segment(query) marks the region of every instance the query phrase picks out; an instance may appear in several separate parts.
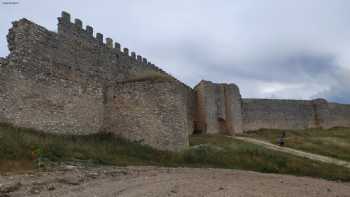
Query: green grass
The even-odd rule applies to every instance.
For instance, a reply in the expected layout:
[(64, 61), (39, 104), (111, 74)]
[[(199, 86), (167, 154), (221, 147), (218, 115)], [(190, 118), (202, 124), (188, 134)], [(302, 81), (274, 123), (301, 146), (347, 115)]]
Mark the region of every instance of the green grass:
[[(295, 130), (290, 130), (286, 131), (285, 146), (301, 150), (312, 153), (328, 156), (339, 159), (343, 160), (350, 161), (350, 128), (333, 128), (327, 130), (317, 129)], [(271, 142), (272, 143), (277, 144), (277, 140), (281, 134), (282, 130), (270, 130), (265, 129), (257, 131), (248, 133), (243, 136), (246, 136)]]
[(165, 74), (158, 71), (151, 70), (147, 70), (140, 73), (131, 73), (130, 77), (124, 82), (130, 82), (145, 81), (149, 80), (154, 81), (166, 81), (173, 80), (171, 77), (171, 76)]
[(249, 170), (268, 173), (274, 173), (291, 174), (301, 176), (319, 177), (331, 180), (335, 180), (350, 181), (350, 170), (345, 168), (313, 161), (265, 149), (256, 145), (250, 144), (232, 139), (228, 137), (215, 135), (212, 136), (206, 135), (191, 136), (191, 147), (184, 151), (179, 153), (175, 153), (164, 151), (159, 151), (147, 146), (129, 142), (106, 134), (83, 136), (64, 136), (40, 133), (27, 129), (14, 128), (8, 125), (0, 125), (0, 172), (9, 171), (14, 166), (16, 166), (15, 171), (22, 169), (32, 169), (36, 167), (38, 158), (48, 163), (70, 162), (73, 161), (88, 162), (94, 164), (102, 164), (123, 166), (130, 165), (151, 165), (175, 167), (206, 167), (236, 169)]

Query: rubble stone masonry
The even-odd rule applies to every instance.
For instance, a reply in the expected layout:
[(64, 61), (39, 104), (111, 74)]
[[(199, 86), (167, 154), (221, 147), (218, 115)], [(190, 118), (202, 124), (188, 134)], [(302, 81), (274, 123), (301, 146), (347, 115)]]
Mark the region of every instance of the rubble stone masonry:
[(33, 128), (41, 131), (62, 134), (84, 135), (102, 132), (107, 132), (163, 150), (179, 151), (189, 146), (189, 136), (193, 133), (201, 133), (234, 135), (246, 131), (264, 128), (288, 129), (350, 127), (350, 105), (330, 103), (323, 99), (309, 100), (242, 99), (238, 87), (234, 84), (218, 84), (203, 80), (193, 89), (182, 83), (141, 56), (109, 38), (104, 39), (101, 33), (94, 34), (93, 26), (84, 26), (80, 19), (71, 20), (70, 14), (63, 12), (58, 19), (58, 32), (50, 31), (26, 19), (15, 21), (7, 36), (10, 53), (6, 58), (0, 58), (0, 122), (10, 123), (19, 127)]
[[(10, 53), (7, 58), (0, 61), (0, 121), (10, 123), (16, 126), (36, 129), (41, 131), (68, 134), (89, 134), (109, 131), (114, 133), (131, 132), (122, 136), (132, 140), (137, 140), (160, 149), (173, 150), (179, 150), (188, 146), (188, 133), (192, 128), (192, 114), (186, 110), (191, 108), (190, 94), (174, 94), (181, 92), (191, 92), (191, 89), (134, 52), (130, 54), (127, 48), (121, 51), (119, 43), (115, 43), (108, 37), (104, 43), (102, 34), (98, 33), (94, 36), (92, 27), (88, 26), (83, 29), (81, 20), (77, 19), (72, 24), (69, 13), (63, 12), (62, 16), (58, 18), (58, 33), (52, 32), (26, 19), (22, 19), (14, 23), (7, 36)], [(154, 84), (146, 81), (159, 77), (164, 78), (168, 82), (158, 83), (153, 88), (131, 82), (143, 79), (142, 84)], [(141, 107), (138, 111), (122, 111), (135, 104)], [(161, 144), (158, 136), (162, 131), (162, 137), (169, 135), (167, 141)], [(109, 92), (120, 100), (108, 98)], [(139, 124), (137, 133), (132, 129)], [(121, 127), (127, 123), (129, 128)], [(117, 122), (108, 122), (113, 119)], [(124, 131), (118, 131), (119, 127)], [(108, 109), (109, 105), (114, 108)], [(126, 117), (121, 117), (122, 113)], [(152, 124), (142, 124), (151, 122)], [(126, 87), (130, 88), (127, 92)]]

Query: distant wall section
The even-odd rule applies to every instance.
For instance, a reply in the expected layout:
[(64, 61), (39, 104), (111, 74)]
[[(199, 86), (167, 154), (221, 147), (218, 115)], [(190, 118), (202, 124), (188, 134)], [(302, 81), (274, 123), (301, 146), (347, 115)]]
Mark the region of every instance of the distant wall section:
[(329, 127), (350, 127), (350, 105), (348, 104), (329, 103), (329, 123)]
[(311, 101), (291, 100), (285, 100), (263, 99), (243, 99), (242, 105), (243, 119), (243, 127), (245, 131), (263, 129), (261, 128), (282, 129), (302, 129), (311, 127), (315, 127), (314, 113), (315, 113), (313, 104)]
[(309, 100), (288, 100), (266, 99), (243, 99), (242, 105), (243, 119), (243, 127), (245, 131), (263, 129), (261, 128), (280, 129), (295, 129), (318, 128), (323, 128), (325, 129), (335, 127), (350, 127), (350, 105), (346, 105), (330, 103), (323, 99)]

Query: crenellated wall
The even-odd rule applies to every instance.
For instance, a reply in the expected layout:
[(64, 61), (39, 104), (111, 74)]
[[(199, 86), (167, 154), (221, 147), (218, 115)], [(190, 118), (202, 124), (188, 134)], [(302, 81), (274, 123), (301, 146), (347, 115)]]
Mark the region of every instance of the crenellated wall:
[[(63, 12), (58, 19), (58, 32), (52, 32), (26, 19), (14, 22), (7, 37), (10, 53), (8, 57), (0, 60), (0, 121), (11, 123), (17, 126), (31, 128), (49, 132), (72, 134), (88, 134), (102, 132), (110, 132), (117, 133), (129, 132), (131, 133), (122, 135), (130, 140), (137, 140), (160, 149), (173, 150), (179, 150), (188, 146), (188, 138), (182, 135), (188, 134), (192, 127), (192, 112), (188, 110), (193, 106), (190, 88), (134, 52), (129, 53), (129, 49), (125, 48), (121, 52), (121, 46), (110, 38), (103, 39), (103, 35), (99, 32), (94, 35), (92, 26), (88, 26), (84, 29), (81, 20), (75, 19), (72, 24), (69, 13)], [(139, 88), (138, 83), (152, 84), (148, 81), (165, 80), (169, 83), (160, 83), (171, 86), (171, 91), (189, 93), (178, 96), (159, 88), (154, 91), (154, 97), (157, 93), (168, 96), (159, 98), (159, 103), (169, 103), (169, 107), (162, 108), (162, 119), (156, 115), (148, 114), (147, 107), (157, 110), (158, 106), (142, 103), (143, 100), (151, 101), (147, 88)], [(149, 120), (152, 116), (154, 121), (153, 125), (159, 124), (164, 136), (172, 136), (164, 143), (156, 143), (150, 139), (158, 135), (160, 131), (144, 128), (138, 131), (137, 138), (133, 133), (133, 126)], [(144, 114), (139, 118), (128, 119), (128, 129), (119, 132), (116, 128), (122, 128), (125, 119), (113, 119), (114, 115), (128, 113), (130, 117), (136, 117), (140, 114)], [(138, 97), (137, 101), (132, 99), (116, 101), (108, 96), (112, 89), (112, 94), (119, 97), (124, 96), (130, 98), (135, 95), (142, 95), (146, 98)], [(139, 102), (145, 107), (139, 111), (122, 111), (128, 109), (121, 105), (130, 106)], [(181, 110), (171, 105), (173, 100), (177, 107), (181, 106), (187, 110)], [(179, 118), (169, 121), (172, 114), (184, 118)], [(122, 89), (129, 90), (120, 95)]]
[(17, 126), (64, 134), (88, 134), (102, 132), (108, 132), (161, 149), (178, 151), (188, 146), (191, 133), (225, 134), (232, 135), (251, 130), (256, 130), (264, 128), (279, 129), (328, 128), (335, 127), (350, 127), (350, 105), (330, 103), (323, 99), (318, 99), (309, 101), (301, 100), (242, 99), (238, 87), (234, 84), (219, 84), (208, 81), (202, 81), (193, 89), (189, 87), (153, 64), (146, 59), (125, 47), (109, 38), (104, 39), (101, 33), (95, 33), (91, 26), (83, 27), (83, 22), (79, 19), (71, 20), (69, 13), (63, 12), (58, 19), (58, 32), (50, 31), (26, 19), (15, 21), (7, 36), (10, 53), (7, 58), (0, 58), (0, 122), (12, 123)]
[(80, 72), (74, 68), (74, 62), (64, 64), (66, 59), (76, 59), (73, 53), (70, 53), (68, 46), (63, 45), (64, 40), (60, 39), (57, 34), (48, 30), (25, 19), (22, 19), (13, 23), (13, 27), (9, 31), (7, 38), (10, 52), (5, 64), (1, 65), (0, 72), (0, 80), (1, 84), (0, 89), (0, 120), (22, 127), (34, 128), (40, 130), (58, 133), (83, 134), (95, 133), (99, 131), (103, 124), (103, 94), (104, 84), (93, 78), (89, 78), (88, 74)]
[(138, 55), (134, 52), (129, 53), (129, 49), (124, 47), (121, 51), (121, 45), (110, 38), (103, 39), (103, 34), (98, 33), (94, 36), (93, 28), (87, 25), (84, 30), (81, 19), (75, 19), (73, 24), (71, 21), (70, 15), (66, 12), (62, 12), (62, 16), (58, 18), (58, 39), (61, 40), (58, 50), (60, 52), (57, 57), (64, 64), (71, 65), (72, 69), (76, 69), (84, 73), (86, 73), (98, 78), (106, 80), (110, 82), (121, 81), (125, 80), (131, 77), (136, 77), (137, 74), (148, 70), (162, 73), (167, 75), (166, 73), (147, 60), (140, 55)]

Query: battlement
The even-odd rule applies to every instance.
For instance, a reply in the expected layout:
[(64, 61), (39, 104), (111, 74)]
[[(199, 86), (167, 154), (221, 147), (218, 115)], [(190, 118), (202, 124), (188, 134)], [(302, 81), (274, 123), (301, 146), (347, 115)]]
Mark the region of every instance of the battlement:
[[(76, 79), (72, 74), (72, 70), (75, 76), (79, 75), (89, 80), (102, 81), (112, 83), (130, 80), (141, 73), (152, 71), (158, 72), (166, 75), (190, 89), (191, 88), (152, 63), (145, 58), (133, 51), (130, 52), (128, 48), (124, 47), (123, 51), (120, 43), (112, 41), (114, 39), (107, 37), (104, 41), (103, 34), (97, 32), (94, 36), (94, 31), (92, 26), (87, 25), (84, 30), (83, 23), (80, 19), (76, 19), (72, 22), (70, 14), (63, 11), (61, 15), (58, 19), (58, 32), (50, 31), (43, 27), (35, 23), (24, 18), (14, 22), (7, 36), (8, 46), (11, 52), (12, 60), (19, 59), (23, 59), (17, 57), (26, 56), (26, 63), (18, 64), (29, 70), (35, 75), (49, 75), (52, 77), (68, 78), (72, 80)], [(47, 62), (40, 67), (36, 64), (27, 65), (29, 58), (31, 61), (56, 62), (51, 66), (47, 66)]]
[[(126, 47), (122, 46), (111, 38), (104, 38), (103, 34), (98, 32), (94, 34), (93, 26), (83, 26), (83, 21), (79, 19), (72, 19), (69, 13), (63, 11), (58, 20), (58, 31), (54, 32), (24, 18), (14, 22), (7, 36), (8, 45), (10, 52), (6, 59), (0, 58), (0, 118), (0, 122), (12, 123), (17, 126), (32, 128), (43, 131), (78, 135), (105, 132), (115, 133), (130, 140), (142, 141), (147, 144), (157, 148), (168, 150), (180, 150), (188, 146), (188, 134), (192, 129), (192, 120), (190, 102), (191, 89), (135, 52)], [(136, 106), (136, 111), (128, 110), (129, 106)], [(114, 105), (116, 100), (124, 105)], [(148, 125), (146, 129), (143, 125)]]
[(328, 128), (337, 126), (350, 127), (350, 105), (332, 104), (322, 98), (308, 101), (300, 100), (243, 99), (236, 84), (216, 83), (202, 80), (194, 90), (156, 66), (140, 55), (108, 37), (104, 39), (103, 33), (94, 33), (93, 26), (85, 25), (79, 18), (72, 21), (70, 13), (63, 12), (58, 19), (58, 32), (51, 31), (26, 19), (15, 21), (7, 36), (10, 53), (5, 59), (0, 58), (0, 122), (7, 122), (19, 127), (34, 128), (42, 131), (72, 134), (89, 134), (101, 132), (110, 132), (133, 141), (139, 141), (157, 148), (167, 150), (180, 150), (188, 145), (188, 135), (192, 133), (220, 133), (232, 135), (246, 131), (264, 128), (276, 129)]
[(104, 39), (104, 34), (97, 32), (94, 37), (94, 30), (92, 26), (86, 25), (85, 29), (83, 28), (83, 24), (82, 20), (78, 19), (79, 18), (74, 19), (74, 24), (71, 20), (71, 16), (68, 12), (62, 11), (61, 15), (58, 19), (58, 35), (64, 37), (68, 39), (74, 39), (83, 40), (89, 43), (92, 43), (95, 47), (104, 49), (109, 52), (114, 54), (118, 57), (123, 58), (122, 62), (128, 65), (133, 64), (147, 69), (151, 69), (161, 73), (167, 75), (184, 86), (190, 89), (191, 88), (152, 63), (146, 58), (139, 54), (134, 51), (130, 51), (128, 47), (122, 47), (119, 42), (114, 42), (113, 39), (108, 37)]
[(68, 12), (62, 11), (61, 15), (58, 19), (58, 35), (64, 35), (74, 37), (78, 37), (84, 39), (88, 41), (97, 43), (97, 46), (109, 49), (117, 54), (127, 56), (129, 60), (139, 64), (148, 65), (154, 67), (156, 66), (150, 62), (145, 58), (133, 51), (130, 53), (130, 49), (126, 47), (122, 48), (121, 44), (113, 41), (113, 39), (108, 37), (104, 39), (104, 34), (97, 32), (94, 36), (94, 29), (91, 25), (86, 25), (85, 29), (83, 28), (83, 24), (82, 20), (78, 19), (79, 18), (74, 19), (74, 22), (71, 21), (71, 16)]

